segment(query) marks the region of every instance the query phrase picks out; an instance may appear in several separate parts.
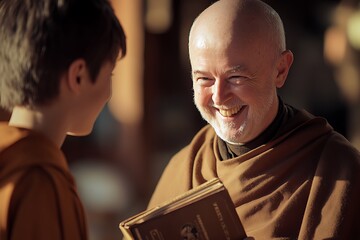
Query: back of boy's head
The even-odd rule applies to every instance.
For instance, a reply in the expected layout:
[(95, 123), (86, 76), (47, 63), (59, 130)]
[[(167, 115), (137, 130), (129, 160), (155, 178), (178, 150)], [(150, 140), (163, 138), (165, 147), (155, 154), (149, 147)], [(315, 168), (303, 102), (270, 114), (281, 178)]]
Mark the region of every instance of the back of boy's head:
[(73, 61), (80, 58), (85, 60), (91, 77), (94, 82), (101, 67), (106, 60), (115, 62), (119, 56), (123, 57), (126, 53), (125, 34), (108, 0), (0, 0), (0, 107), (10, 110), (15, 106), (24, 106), (31, 107), (48, 103), (58, 95), (60, 77), (68, 68)]

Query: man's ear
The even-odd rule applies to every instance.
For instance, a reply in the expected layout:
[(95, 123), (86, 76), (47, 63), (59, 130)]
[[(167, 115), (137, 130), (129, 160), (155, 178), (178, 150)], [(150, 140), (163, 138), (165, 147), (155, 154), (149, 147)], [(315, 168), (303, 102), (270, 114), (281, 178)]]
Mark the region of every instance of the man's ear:
[(88, 76), (87, 75), (87, 67), (86, 63), (84, 59), (75, 59), (70, 65), (67, 72), (67, 79), (68, 85), (71, 91), (78, 92), (80, 91), (80, 88), (82, 84)]
[(289, 70), (293, 62), (294, 56), (293, 58), (293, 53), (289, 50), (285, 50), (285, 51), (281, 53), (280, 59), (278, 63), (277, 68), (276, 84), (277, 88), (281, 88), (284, 84), (286, 80)]

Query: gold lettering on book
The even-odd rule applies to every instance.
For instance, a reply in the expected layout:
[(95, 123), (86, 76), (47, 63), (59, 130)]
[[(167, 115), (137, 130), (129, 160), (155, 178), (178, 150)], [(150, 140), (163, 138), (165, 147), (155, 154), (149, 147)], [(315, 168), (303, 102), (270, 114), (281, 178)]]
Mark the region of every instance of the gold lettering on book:
[(228, 229), (224, 221), (223, 216), (219, 207), (217, 203), (215, 203), (217, 202), (213, 203), (213, 206), (215, 210), (217, 216), (220, 223), (220, 225), (222, 228), (225, 235), (226, 239), (230, 239), (230, 234)]
[(197, 213), (196, 217), (200, 226), (204, 236), (206, 240), (209, 240), (210, 239), (207, 232), (205, 228), (202, 220), (200, 215), (198, 214)]

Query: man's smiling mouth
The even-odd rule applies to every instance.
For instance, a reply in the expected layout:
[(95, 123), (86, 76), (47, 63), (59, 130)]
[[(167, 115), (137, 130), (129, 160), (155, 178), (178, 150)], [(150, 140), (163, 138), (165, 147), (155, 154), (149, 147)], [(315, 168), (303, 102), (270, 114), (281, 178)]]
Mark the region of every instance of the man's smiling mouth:
[(245, 106), (237, 106), (232, 108), (226, 109), (222, 108), (218, 108), (219, 113), (224, 117), (230, 117), (235, 115)]

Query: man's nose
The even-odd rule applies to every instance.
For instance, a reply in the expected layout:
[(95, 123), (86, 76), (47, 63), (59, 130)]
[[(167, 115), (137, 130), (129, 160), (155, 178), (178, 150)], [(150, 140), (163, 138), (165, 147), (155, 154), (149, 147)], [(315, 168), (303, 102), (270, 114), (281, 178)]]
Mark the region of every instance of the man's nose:
[(219, 106), (225, 102), (230, 98), (228, 87), (225, 81), (219, 80), (217, 79), (212, 87), (212, 99), (214, 103), (214, 104)]

